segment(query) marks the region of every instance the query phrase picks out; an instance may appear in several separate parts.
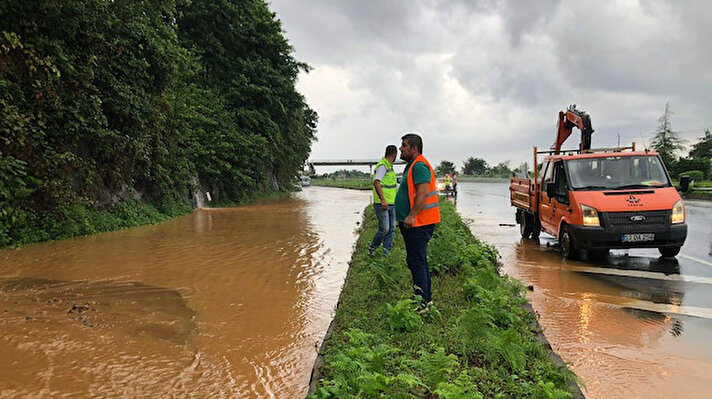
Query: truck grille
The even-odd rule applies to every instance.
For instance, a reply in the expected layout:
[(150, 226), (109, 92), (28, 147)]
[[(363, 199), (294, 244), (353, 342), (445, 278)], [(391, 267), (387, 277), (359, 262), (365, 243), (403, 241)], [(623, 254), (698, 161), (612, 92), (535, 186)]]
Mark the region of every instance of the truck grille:
[(640, 231), (641, 228), (648, 229), (654, 229), (668, 226), (670, 222), (670, 210), (659, 210), (657, 211), (625, 212), (601, 212), (602, 218), (606, 226), (609, 226), (613, 229), (619, 231)]

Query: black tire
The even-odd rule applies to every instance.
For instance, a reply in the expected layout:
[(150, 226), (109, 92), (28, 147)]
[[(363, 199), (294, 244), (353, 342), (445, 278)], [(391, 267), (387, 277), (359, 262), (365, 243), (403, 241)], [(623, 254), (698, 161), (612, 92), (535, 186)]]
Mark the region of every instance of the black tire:
[(532, 217), (533, 223), (531, 237), (534, 240), (538, 240), (541, 232), (541, 226), (538, 219), (538, 216), (534, 216)]
[(520, 233), (523, 238), (529, 238), (532, 233), (532, 219), (530, 215), (526, 213), (522, 212), (519, 219), (520, 225)]
[(674, 257), (680, 253), (681, 247), (660, 247), (658, 249), (662, 257)]
[(559, 241), (560, 249), (562, 256), (567, 259), (573, 260), (577, 259), (578, 255), (573, 238), (568, 227), (563, 225), (559, 237)]

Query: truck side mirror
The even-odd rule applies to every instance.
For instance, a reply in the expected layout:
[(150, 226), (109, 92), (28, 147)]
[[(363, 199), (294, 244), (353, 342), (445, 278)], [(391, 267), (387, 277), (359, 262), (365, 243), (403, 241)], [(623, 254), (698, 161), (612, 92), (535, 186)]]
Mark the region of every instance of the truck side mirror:
[(678, 191), (683, 193), (689, 191), (690, 181), (691, 180), (690, 176), (681, 176), (680, 179), (680, 184), (677, 188)]
[(548, 197), (552, 199), (555, 195), (555, 187), (553, 182), (544, 182), (545, 186), (544, 187)]

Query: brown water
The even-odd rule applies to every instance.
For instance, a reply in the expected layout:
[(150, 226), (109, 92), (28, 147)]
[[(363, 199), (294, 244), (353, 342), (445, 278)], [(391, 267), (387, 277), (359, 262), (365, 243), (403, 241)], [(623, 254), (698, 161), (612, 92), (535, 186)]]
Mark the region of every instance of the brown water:
[(711, 239), (712, 209), (709, 205), (688, 203), (688, 226), (692, 234), (677, 260), (660, 260), (657, 250), (612, 251), (611, 256), (600, 260), (566, 261), (549, 245), (555, 241), (544, 234), (540, 243), (520, 239), (518, 226), (514, 225), (514, 211), (509, 205), (507, 183), (460, 183), (457, 204), (458, 211), (465, 217), (472, 220), (471, 229), (476, 236), (496, 246), (502, 256), (503, 272), (520, 280), (534, 289), (528, 296), (554, 349), (582, 379), (586, 386), (585, 396), (592, 398), (709, 398), (712, 390), (712, 256), (707, 255)]
[(0, 253), (0, 397), (188, 397), (293, 398), (304, 397), (316, 351), (330, 320), (343, 283), (362, 210), (369, 201), (371, 193), (312, 187), (290, 198), (257, 205), (217, 210), (203, 210), (162, 224), (61, 241), (33, 245)]

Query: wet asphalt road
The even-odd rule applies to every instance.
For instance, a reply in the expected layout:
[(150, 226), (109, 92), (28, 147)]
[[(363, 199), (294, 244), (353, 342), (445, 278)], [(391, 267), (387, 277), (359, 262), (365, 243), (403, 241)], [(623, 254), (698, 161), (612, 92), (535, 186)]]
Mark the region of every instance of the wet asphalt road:
[(583, 380), (586, 386), (586, 397), (593, 398), (706, 397), (712, 386), (712, 230), (712, 202), (686, 200), (688, 237), (679, 255), (673, 259), (662, 259), (656, 249), (613, 250), (606, 258), (571, 261), (562, 259), (555, 245), (556, 239), (543, 233), (538, 242), (522, 239), (514, 219), (514, 209), (509, 205), (508, 182), (486, 183), (460, 182), (456, 208), (464, 218), (471, 220), (471, 229), (477, 237), (497, 247), (502, 257), (502, 272), (534, 287), (528, 296), (553, 347)]

